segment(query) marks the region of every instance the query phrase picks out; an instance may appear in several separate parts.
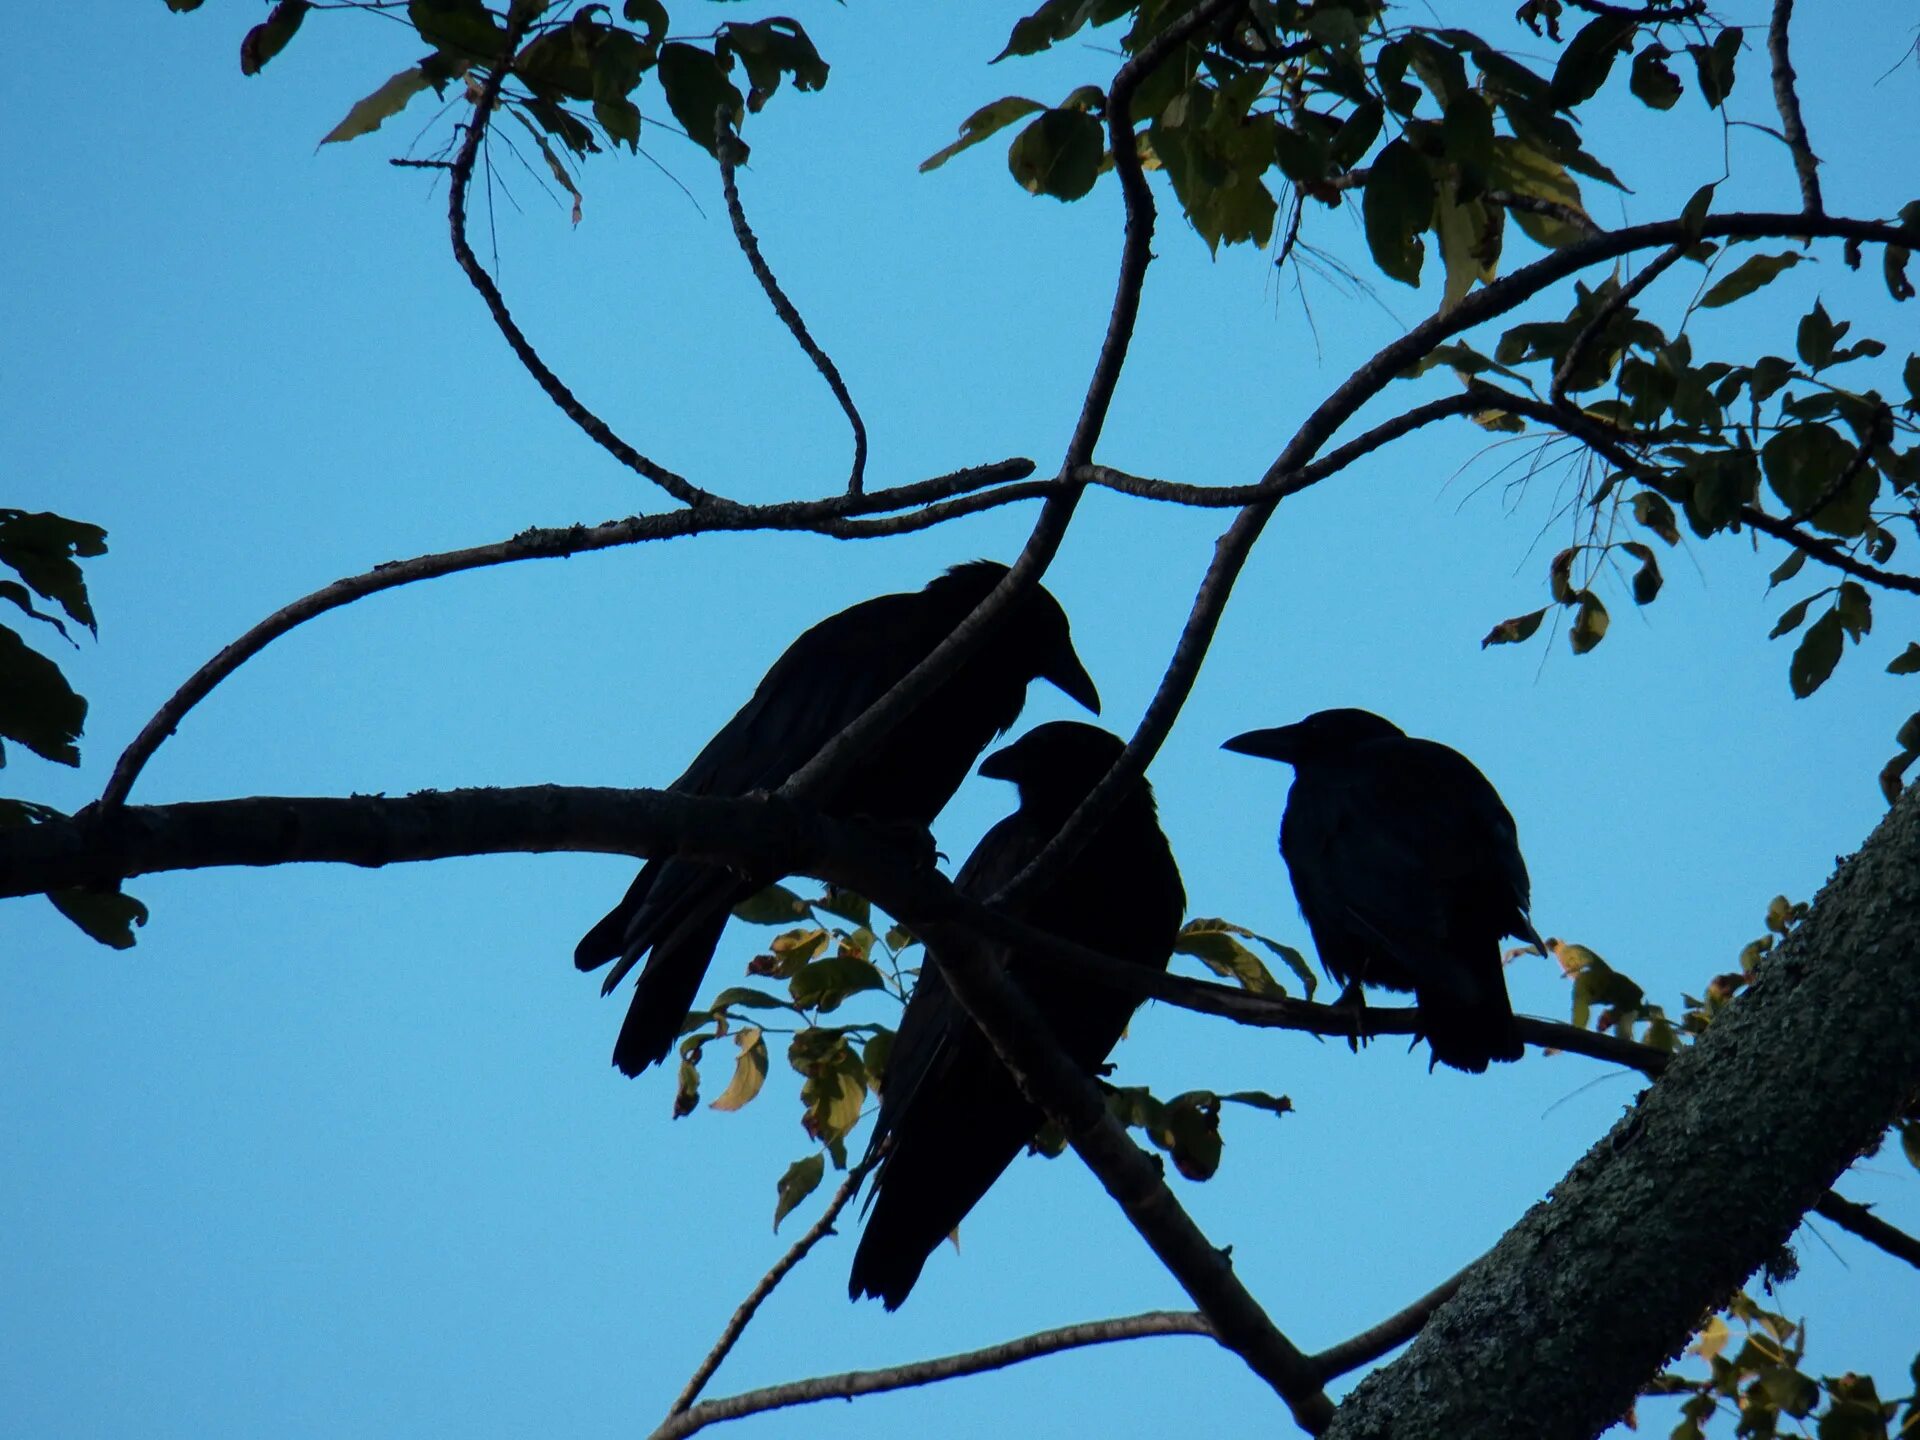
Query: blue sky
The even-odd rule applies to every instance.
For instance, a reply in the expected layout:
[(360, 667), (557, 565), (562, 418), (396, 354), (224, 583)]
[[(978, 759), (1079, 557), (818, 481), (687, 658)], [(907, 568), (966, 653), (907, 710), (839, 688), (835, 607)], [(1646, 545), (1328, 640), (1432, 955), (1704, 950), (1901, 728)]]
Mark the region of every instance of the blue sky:
[[(671, 1077), (624, 1081), (605, 1064), (620, 1012), (568, 958), (633, 870), (617, 857), (500, 857), (368, 872), (317, 868), (154, 875), (131, 887), (154, 911), (134, 952), (98, 949), (35, 900), (1, 909), (0, 1429), (39, 1436), (644, 1433), (820, 1197), (771, 1235), (774, 1178), (807, 1148), (785, 1066), (746, 1112), (670, 1121)], [(0, 107), (15, 140), (0, 328), (11, 340), (0, 422), (9, 503), (103, 523), (113, 550), (88, 571), (102, 636), (62, 658), (94, 706), (78, 774), (19, 758), (3, 788), (71, 808), (96, 794), (119, 749), (190, 671), (256, 619), (308, 590), (381, 561), (658, 507), (660, 498), (575, 433), (516, 365), (448, 255), (443, 185), (385, 164), (429, 118), (425, 101), (370, 139), (314, 150), (349, 104), (416, 56), (400, 26), (322, 12), (262, 77), (242, 79), (233, 52), (258, 7), (219, 0), (183, 17), (156, 1), (16, 10), (0, 26), (18, 65)], [(1587, 943), (1670, 1004), (1731, 964), (1776, 891), (1806, 899), (1884, 809), (1872, 779), (1914, 694), (1880, 671), (1912, 636), (1912, 606), (1882, 598), (1875, 632), (1810, 701), (1792, 701), (1772, 617), (1808, 584), (1765, 596), (1774, 550), (1729, 540), (1661, 556), (1670, 583), (1643, 615), (1615, 588), (1608, 641), (1576, 660), (1563, 640), (1482, 652), (1491, 624), (1546, 602), (1546, 560), (1570, 537), (1556, 470), (1512, 486), (1481, 431), (1430, 428), (1283, 508), (1253, 558), (1191, 704), (1152, 773), (1194, 908), (1307, 943), (1272, 842), (1288, 774), (1217, 750), (1221, 738), (1333, 704), (1364, 704), (1474, 756), (1517, 815), (1542, 931)], [(1030, 506), (883, 543), (721, 536), (479, 572), (383, 595), (299, 630), (229, 681), (159, 754), (135, 792), (141, 801), (538, 783), (666, 783), (804, 624), (974, 554), (1012, 558)], [(1114, 68), (1092, 45), (988, 70), (1014, 13), (802, 6), (833, 79), (752, 119), (743, 191), (767, 254), (867, 414), (875, 485), (1020, 453), (1052, 466), (1072, 425), (1110, 299), (1120, 208), (1112, 182), (1070, 207), (1019, 192), (993, 144), (916, 175), (977, 104), (1015, 90), (1053, 101)], [(1179, 1193), (1285, 1331), (1318, 1349), (1395, 1310), (1488, 1246), (1619, 1114), (1638, 1082), (1581, 1058), (1537, 1056), (1477, 1078), (1436, 1071), (1389, 1041), (1364, 1053), (1151, 1008), (1116, 1056), (1122, 1083), (1286, 1092), (1296, 1115), (1230, 1114), (1220, 1177)], [(657, 130), (647, 143), (694, 199), (643, 160), (594, 164), (579, 228), (504, 154), (491, 222), (503, 289), (548, 361), (641, 450), (737, 499), (771, 500), (837, 489), (850, 451), (840, 413), (750, 282), (703, 154)], [(1101, 458), (1135, 472), (1214, 484), (1252, 481), (1323, 392), (1436, 301), (1383, 281), (1376, 301), (1205, 246), (1170, 212)], [(1017, 1163), (896, 1316), (845, 1302), (846, 1237), (822, 1247), (768, 1305), (711, 1392), (962, 1349), (1060, 1323), (1185, 1302), (1092, 1179), (1073, 1161)], [(743, 1438), (937, 1420), (940, 1433), (1270, 1434), (1274, 1402), (1228, 1353), (1174, 1338), (1079, 1354), (929, 1391), (744, 1422)], [(1051, 576), (1116, 727), (1129, 730), (1152, 691), (1224, 518), (1092, 495)], [(1908, 11), (1880, 0), (1822, 14), (1797, 35), (1807, 117), (1835, 211), (1883, 214), (1912, 198), (1887, 156), (1916, 107)], [(1814, 1367), (1904, 1372), (1918, 1315), (1911, 1273), (1826, 1226), (1778, 1303), (1814, 1319)], [(1591, 141), (1636, 190), (1587, 195), (1603, 223), (1666, 216), (1718, 168), (1723, 132), (1692, 93), (1663, 121), (1616, 106)], [(1781, 347), (1814, 294), (1904, 355), (1912, 318), (1830, 252), (1697, 333), (1731, 358)], [(1785, 152), (1758, 131), (1734, 129), (1724, 205), (1793, 203)], [(1890, 1152), (1846, 1176), (1842, 1191), (1920, 1228), (1920, 1179)], [(936, 828), (956, 860), (1012, 802), (1007, 786), (970, 781)], [(1564, 1017), (1567, 987), (1544, 961), (1510, 971), (1518, 1008)], [(1770, 124), (1761, 54), (1749, 43), (1732, 112)], [(1357, 217), (1320, 213), (1320, 244), (1354, 255)], [(714, 967), (725, 984), (766, 934), (738, 929)], [(1493, 6), (1480, 27), (1524, 52), (1539, 46)], [(1675, 273), (1650, 298), (1677, 308), (1697, 279)], [(1068, 713), (1048, 690), (1025, 719)]]

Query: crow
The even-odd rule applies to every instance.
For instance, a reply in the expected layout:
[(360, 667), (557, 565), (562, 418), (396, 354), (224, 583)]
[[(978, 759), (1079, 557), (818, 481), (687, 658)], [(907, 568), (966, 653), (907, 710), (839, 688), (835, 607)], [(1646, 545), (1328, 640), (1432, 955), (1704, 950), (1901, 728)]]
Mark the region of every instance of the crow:
[[(771, 667), (746, 704), (717, 732), (670, 789), (694, 795), (737, 796), (776, 789), (920, 662), (969, 615), (1008, 572), (1001, 563), (979, 560), (953, 567), (917, 592), (876, 596), (828, 617), (801, 634)], [(1097, 715), (1099, 696), (1071, 643), (1068, 618), (1051, 593), (1036, 585), (969, 660), (816, 798), (826, 814), (926, 829), (954, 792), (981, 751), (1019, 717), (1030, 681), (1044, 678)], [(732, 908), (765, 883), (723, 867), (668, 857), (647, 861), (621, 901), (578, 942), (574, 963), (584, 972), (614, 961), (602, 991), (609, 994), (646, 955), (612, 1063), (630, 1077), (667, 1057), (690, 1009)]]
[(1490, 1060), (1517, 1060), (1523, 1049), (1504, 983), (1499, 939), (1512, 935), (1546, 948), (1529, 920), (1530, 885), (1511, 816), (1493, 786), (1467, 758), (1440, 743), (1413, 737), (1371, 711), (1349, 708), (1320, 711), (1293, 725), (1247, 732), (1224, 742), (1227, 750), (1290, 763), (1297, 772), (1280, 828), (1279, 847), (1326, 973), (1346, 987), (1339, 1004), (1364, 1005), (1363, 984), (1415, 993), (1433, 1060), (1468, 1072), (1484, 1072)]
[[(1045, 1117), (1023, 1094), (990, 1044), (951, 994), (931, 956), (921, 971), (892, 1045), (870, 1155), (890, 1142), (876, 1175), (869, 1214), (850, 1274), (849, 1297), (875, 1296), (894, 1311), (909, 1295), (926, 1261), (1038, 1131)], [(1023, 908), (1022, 918), (1041, 929), (1098, 951), (1123, 964), (1165, 970), (1185, 911), (1185, 895), (1173, 855), (1159, 826), (1150, 785), (1141, 777), (1079, 855)], [(985, 900), (1026, 866), (1109, 769), (1125, 746), (1110, 733), (1075, 721), (1044, 724), (986, 759), (980, 775), (1015, 782), (1020, 806), (985, 835), (955, 879), (960, 892)], [(1000, 958), (1074, 1063), (1091, 1072), (1106, 1059), (1144, 995), (1131, 987), (1089, 984), (1002, 951)]]

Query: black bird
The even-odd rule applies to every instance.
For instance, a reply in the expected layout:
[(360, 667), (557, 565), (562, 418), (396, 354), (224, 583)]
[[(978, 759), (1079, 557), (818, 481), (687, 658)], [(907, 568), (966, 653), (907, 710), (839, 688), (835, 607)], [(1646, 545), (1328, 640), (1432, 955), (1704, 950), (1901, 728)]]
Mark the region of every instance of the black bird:
[[(693, 795), (739, 796), (780, 786), (945, 639), (1008, 572), (1002, 564), (981, 560), (954, 567), (917, 592), (880, 595), (830, 616), (801, 634), (771, 667), (747, 703), (713, 737), (670, 789)], [(968, 661), (818, 798), (825, 813), (926, 828), (945, 805), (983, 748), (1016, 721), (1030, 681), (1044, 678), (1097, 714), (1099, 695), (1072, 646), (1067, 616), (1051, 594), (1037, 585)], [(648, 861), (619, 904), (579, 941), (574, 962), (584, 972), (615, 961), (602, 990), (609, 994), (649, 950), (612, 1059), (629, 1077), (666, 1058), (692, 1005), (731, 909), (763, 884), (722, 867), (669, 858)]]
[(1519, 936), (1545, 948), (1528, 917), (1530, 886), (1512, 818), (1491, 783), (1463, 755), (1437, 742), (1409, 737), (1393, 723), (1362, 709), (1333, 709), (1316, 713), (1293, 725), (1244, 733), (1225, 742), (1224, 749), (1290, 763), (1297, 771), (1281, 825), (1279, 847), (1326, 972), (1347, 987), (1340, 1004), (1363, 1004), (1362, 984), (1415, 993), (1434, 1060), (1471, 1073), (1484, 1071), (1490, 1060), (1517, 1060), (1523, 1049), (1504, 983), (1500, 937)]
[[(892, 1141), (876, 1177), (870, 1212), (851, 1270), (849, 1297), (876, 1296), (892, 1311), (907, 1298), (928, 1258), (1040, 1129), (1045, 1116), (1025, 1098), (985, 1038), (952, 996), (931, 957), (922, 969), (892, 1046), (872, 1147)], [(1164, 971), (1184, 914), (1185, 897), (1176, 864), (1158, 822), (1150, 786), (1142, 777), (1085, 847), (1021, 912), (1032, 925), (1131, 965)], [(955, 879), (959, 891), (984, 900), (1025, 867), (1107, 771), (1125, 747), (1117, 737), (1085, 723), (1044, 724), (986, 759), (978, 773), (1018, 784), (1020, 807), (987, 832)], [(1074, 1062), (1091, 1073), (1117, 1043), (1143, 995), (1130, 987), (1087, 984), (1005, 952), (1000, 957)]]

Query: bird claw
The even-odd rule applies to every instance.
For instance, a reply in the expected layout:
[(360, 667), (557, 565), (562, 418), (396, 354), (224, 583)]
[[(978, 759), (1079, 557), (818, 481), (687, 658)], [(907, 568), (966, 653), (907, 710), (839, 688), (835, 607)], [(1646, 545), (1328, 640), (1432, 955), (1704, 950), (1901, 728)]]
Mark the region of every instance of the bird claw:
[(858, 817), (861, 823), (869, 827), (891, 848), (898, 851), (914, 870), (928, 870), (936, 868), (938, 860), (942, 858), (930, 829), (926, 826), (909, 821), (881, 820), (865, 815)]

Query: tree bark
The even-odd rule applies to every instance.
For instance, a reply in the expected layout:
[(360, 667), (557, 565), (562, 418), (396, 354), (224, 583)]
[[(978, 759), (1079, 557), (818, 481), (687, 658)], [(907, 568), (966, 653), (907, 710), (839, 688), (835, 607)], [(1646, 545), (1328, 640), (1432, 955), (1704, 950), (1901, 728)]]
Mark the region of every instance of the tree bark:
[(1401, 1358), (1366, 1379), (1337, 1411), (1327, 1440), (1364, 1437), (1543, 1440), (1595, 1435), (1624, 1414), (1647, 1378), (1680, 1350), (1705, 1316), (1775, 1254), (1841, 1171), (1880, 1137), (1920, 1083), (1920, 786), (1913, 786), (1819, 894), (1806, 920), (1762, 962), (1757, 982), (1722, 1014), (1543, 1201), (1510, 1230)]

